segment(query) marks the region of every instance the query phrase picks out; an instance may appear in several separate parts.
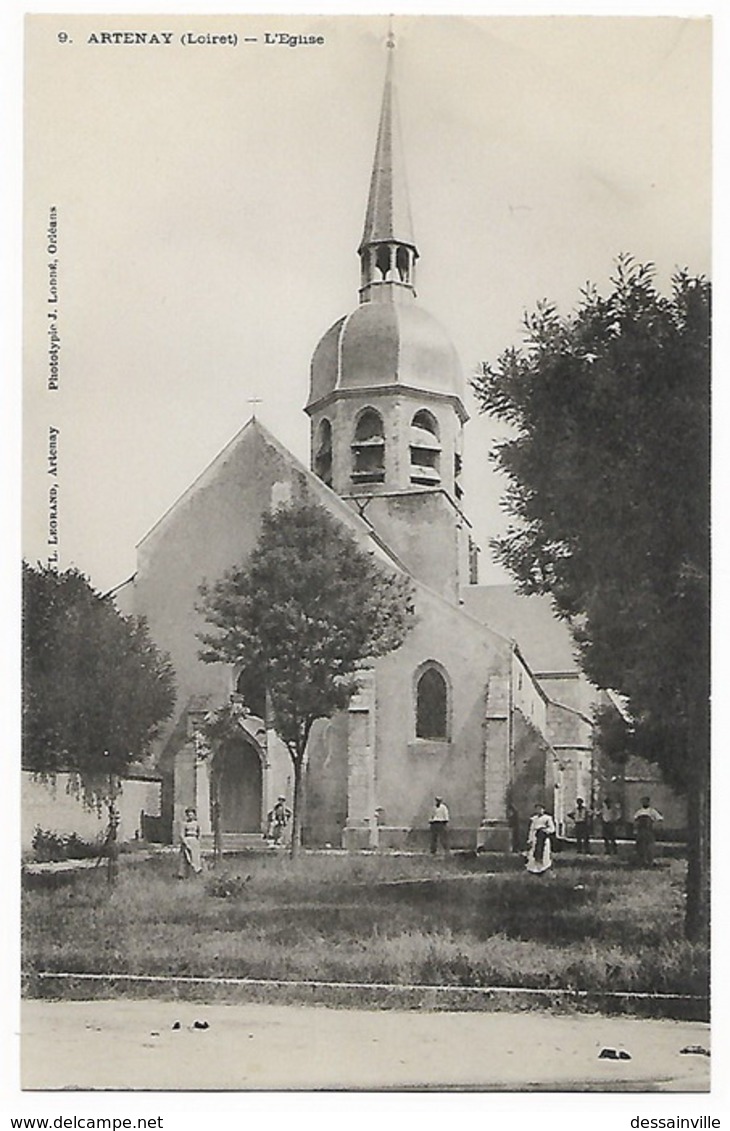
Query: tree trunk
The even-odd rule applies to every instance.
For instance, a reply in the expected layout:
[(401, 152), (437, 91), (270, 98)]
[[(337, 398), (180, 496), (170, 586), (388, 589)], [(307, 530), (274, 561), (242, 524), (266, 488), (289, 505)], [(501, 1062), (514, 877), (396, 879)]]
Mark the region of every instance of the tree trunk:
[(212, 791), (213, 795), (211, 803), (211, 821), (213, 836), (213, 866), (216, 870), (221, 862), (222, 856), (221, 817), (220, 808), (220, 776), (216, 771), (212, 776)]
[(691, 941), (709, 941), (710, 907), (710, 788), (709, 761), (706, 751), (694, 764), (687, 794), (688, 828), (688, 861), (686, 887), (685, 935)]
[(688, 863), (686, 885), (685, 935), (689, 940), (709, 942), (710, 910), (710, 770), (709, 719), (706, 696), (703, 692), (695, 696), (688, 715), (689, 721), (688, 749), (689, 761), (689, 777), (687, 793), (688, 843)]
[(303, 785), (303, 758), (298, 755), (292, 755), (294, 774), (294, 786), (292, 808), (292, 833), (290, 855), (292, 859), (297, 859), (301, 848), (302, 820), (302, 805), (304, 792)]
[(117, 832), (119, 823), (119, 815), (116, 805), (116, 788), (113, 775), (109, 776), (109, 787), (110, 795), (108, 805), (107, 857), (107, 883), (109, 887), (114, 887), (118, 879), (119, 861), (119, 848)]

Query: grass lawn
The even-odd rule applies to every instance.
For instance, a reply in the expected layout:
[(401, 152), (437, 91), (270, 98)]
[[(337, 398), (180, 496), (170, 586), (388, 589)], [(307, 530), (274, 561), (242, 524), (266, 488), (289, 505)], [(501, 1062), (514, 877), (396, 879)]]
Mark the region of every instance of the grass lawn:
[(703, 994), (708, 990), (708, 958), (705, 947), (683, 940), (684, 861), (663, 861), (649, 873), (612, 859), (559, 857), (551, 876), (526, 875), (518, 857), (490, 856), (471, 858), (305, 856), (295, 863), (277, 854), (227, 859), (224, 870), (187, 881), (176, 880), (177, 859), (167, 856), (123, 868), (115, 890), (107, 890), (102, 871), (81, 874), (59, 888), (24, 891), (22, 919), (24, 966), (27, 970), (417, 983), (469, 986), (505, 985), (615, 991), (623, 990)]

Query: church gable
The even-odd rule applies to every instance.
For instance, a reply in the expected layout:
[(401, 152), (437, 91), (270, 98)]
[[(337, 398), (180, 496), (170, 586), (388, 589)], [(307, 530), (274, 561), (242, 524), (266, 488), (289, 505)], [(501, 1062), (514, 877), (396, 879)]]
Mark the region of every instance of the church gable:
[(202, 581), (213, 582), (250, 556), (259, 538), (263, 514), (281, 504), (298, 501), (319, 504), (351, 532), (361, 545), (395, 568), (401, 568), (368, 523), (310, 472), (255, 419), (246, 425), (143, 539), (138, 548), (138, 568), (132, 584), (133, 594), (131, 601), (127, 584), (122, 597), (129, 610), (146, 617), (158, 646), (169, 652), (178, 678), (178, 709), (184, 711), (191, 697), (202, 695), (224, 702), (232, 689), (231, 674), (221, 665), (204, 664), (198, 659), (199, 634), (205, 630), (205, 621), (198, 609)]
[(249, 555), (257, 540), (263, 512), (292, 501), (315, 502), (323, 506), (361, 541), (371, 537), (371, 527), (302, 464), (257, 420), (252, 418), (138, 544), (138, 569), (135, 581), (140, 582), (161, 557), (185, 552), (185, 559), (198, 558), (206, 564), (204, 576), (214, 578)]

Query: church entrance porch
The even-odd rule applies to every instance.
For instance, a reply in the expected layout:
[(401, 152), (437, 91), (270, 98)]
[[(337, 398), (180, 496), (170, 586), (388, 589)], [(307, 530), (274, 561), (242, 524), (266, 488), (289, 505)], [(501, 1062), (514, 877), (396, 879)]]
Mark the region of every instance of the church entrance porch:
[(218, 789), (221, 829), (222, 833), (261, 833), (265, 815), (263, 811), (262, 765), (259, 753), (252, 742), (242, 736), (227, 742)]
[(176, 843), (185, 810), (192, 805), (196, 810), (201, 829), (203, 850), (209, 852), (213, 847), (216, 823), (220, 833), (222, 851), (236, 851), (261, 845), (265, 818), (273, 785), (267, 753), (267, 735), (263, 720), (253, 716), (238, 717), (234, 730), (211, 748), (198, 718), (195, 714), (189, 719), (190, 737), (175, 756), (174, 781), (175, 806), (173, 836)]

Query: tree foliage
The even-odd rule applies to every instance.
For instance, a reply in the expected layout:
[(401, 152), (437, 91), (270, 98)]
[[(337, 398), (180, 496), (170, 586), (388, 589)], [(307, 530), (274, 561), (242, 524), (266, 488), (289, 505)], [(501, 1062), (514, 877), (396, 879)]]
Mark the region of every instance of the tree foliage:
[(240, 668), (238, 685), (249, 705), (267, 695), (274, 727), (288, 749), (295, 768), (294, 828), (296, 841), (300, 811), (297, 794), (307, 741), (314, 721), (346, 707), (358, 684), (358, 670), (364, 661), (385, 654), (402, 643), (410, 624), (411, 584), (404, 576), (379, 566), (372, 555), (361, 550), (352, 536), (317, 504), (291, 504), (264, 516), (261, 537), (249, 560), (228, 573), (216, 583), (201, 585), (202, 610), (215, 631), (202, 636), (204, 661), (229, 663)]
[(709, 283), (682, 273), (675, 276), (671, 298), (658, 294), (650, 265), (637, 265), (623, 256), (606, 298), (590, 287), (573, 315), (561, 318), (552, 304), (542, 304), (528, 320), (525, 348), (506, 352), (494, 367), (484, 366), (473, 386), (483, 408), (515, 427), (515, 435), (497, 446), (496, 464), (510, 478), (504, 506), (519, 521), (494, 543), (499, 560), (514, 574), (523, 593), (550, 593), (559, 614), (571, 620), (586, 674), (600, 686), (620, 690), (627, 698), (648, 755), (659, 759), (674, 781), (686, 781), (686, 729), (692, 683), (706, 686), (709, 585)]
[(668, 780), (685, 787), (707, 777), (708, 732), (710, 283), (678, 272), (668, 298), (657, 291), (652, 267), (622, 256), (606, 297), (588, 287), (574, 313), (562, 318), (553, 305), (544, 302), (526, 320), (526, 341), (520, 349), (509, 349), (494, 366), (484, 365), (472, 384), (482, 407), (513, 427), (513, 435), (497, 446), (494, 459), (508, 478), (504, 507), (515, 520), (494, 544), (498, 559), (514, 574), (522, 593), (550, 594), (558, 613), (570, 621), (586, 675), (600, 687), (617, 689), (626, 697), (633, 720), (633, 748), (661, 765)]
[(150, 639), (144, 620), (119, 615), (111, 598), (95, 591), (84, 575), (74, 568), (61, 573), (43, 566), (36, 568), (23, 563), (23, 767), (42, 774), (76, 770), (86, 782), (103, 774), (122, 775), (129, 764), (147, 754), (161, 722), (171, 715), (175, 701), (174, 674), (168, 658), (159, 652)]

